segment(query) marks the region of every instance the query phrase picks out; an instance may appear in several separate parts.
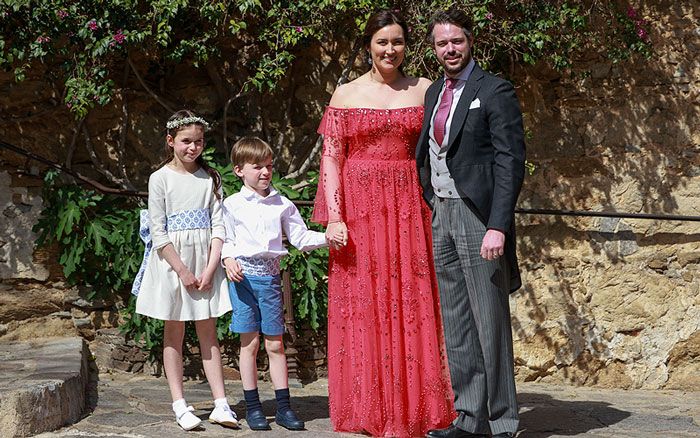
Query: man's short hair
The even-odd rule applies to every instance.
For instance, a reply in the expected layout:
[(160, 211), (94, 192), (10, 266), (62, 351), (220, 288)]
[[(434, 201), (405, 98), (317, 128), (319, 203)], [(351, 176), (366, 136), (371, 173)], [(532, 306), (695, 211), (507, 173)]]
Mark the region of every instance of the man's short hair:
[(468, 38), (472, 36), (472, 22), (468, 15), (459, 9), (453, 7), (446, 10), (436, 12), (431, 18), (430, 22), (427, 29), (427, 39), (432, 45), (434, 42), (433, 28), (438, 24), (450, 24), (461, 27), (463, 31)]

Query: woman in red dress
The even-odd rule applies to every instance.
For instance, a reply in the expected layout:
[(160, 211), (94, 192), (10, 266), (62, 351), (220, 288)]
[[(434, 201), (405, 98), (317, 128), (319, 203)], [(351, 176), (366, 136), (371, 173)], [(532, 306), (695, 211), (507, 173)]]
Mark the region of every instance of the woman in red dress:
[(329, 234), (338, 236), (339, 245), (331, 249), (328, 288), (328, 350), (330, 415), (335, 431), (368, 433), (374, 436), (403, 437), (424, 436), (427, 430), (447, 427), (455, 416), (445, 353), (437, 287), (432, 258), (430, 211), (422, 199), (415, 161), (415, 148), (423, 120), (423, 99), (430, 80), (405, 76), (400, 69), (406, 45), (407, 27), (404, 21), (391, 11), (383, 11), (371, 17), (366, 25), (365, 42), (371, 61), (371, 70), (335, 91), (318, 130), (325, 138), (313, 220), (328, 225)]

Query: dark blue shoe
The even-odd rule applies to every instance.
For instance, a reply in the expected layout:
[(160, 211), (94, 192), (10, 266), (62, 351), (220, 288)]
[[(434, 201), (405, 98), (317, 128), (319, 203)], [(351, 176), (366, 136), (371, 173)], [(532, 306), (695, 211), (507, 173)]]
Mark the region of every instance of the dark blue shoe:
[(254, 409), (256, 410), (246, 411), (246, 422), (251, 430), (272, 430), (262, 410), (260, 409)]
[(305, 426), (304, 422), (298, 419), (294, 412), (291, 409), (284, 412), (277, 411), (275, 418), (275, 422), (279, 425), (289, 430), (304, 430)]

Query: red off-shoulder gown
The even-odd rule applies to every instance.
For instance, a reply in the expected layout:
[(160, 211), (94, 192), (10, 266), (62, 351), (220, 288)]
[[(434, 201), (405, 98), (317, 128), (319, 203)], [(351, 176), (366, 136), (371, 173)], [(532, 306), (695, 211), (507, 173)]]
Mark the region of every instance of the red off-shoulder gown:
[(330, 416), (335, 431), (365, 432), (375, 436), (407, 437), (422, 436), (430, 429), (447, 427), (455, 416), (444, 344), (437, 285), (432, 258), (430, 210), (422, 199), (415, 161), (415, 147), (423, 119), (423, 107), (411, 107), (386, 110), (357, 108), (347, 109), (327, 107), (318, 131), (325, 138), (313, 220), (325, 224), (329, 221), (343, 220), (348, 226), (349, 244), (340, 250), (331, 250), (328, 286), (328, 356)]

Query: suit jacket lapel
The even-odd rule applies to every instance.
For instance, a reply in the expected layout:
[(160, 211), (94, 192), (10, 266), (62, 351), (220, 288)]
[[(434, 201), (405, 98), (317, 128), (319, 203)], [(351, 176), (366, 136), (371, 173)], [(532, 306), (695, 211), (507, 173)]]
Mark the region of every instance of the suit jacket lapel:
[(450, 129), (449, 138), (447, 146), (448, 150), (452, 146), (465, 121), (469, 111), (469, 107), (480, 87), (480, 80), (484, 77), (484, 72), (480, 69), (478, 65), (475, 65), (473, 70), (465, 84), (450, 125)]

